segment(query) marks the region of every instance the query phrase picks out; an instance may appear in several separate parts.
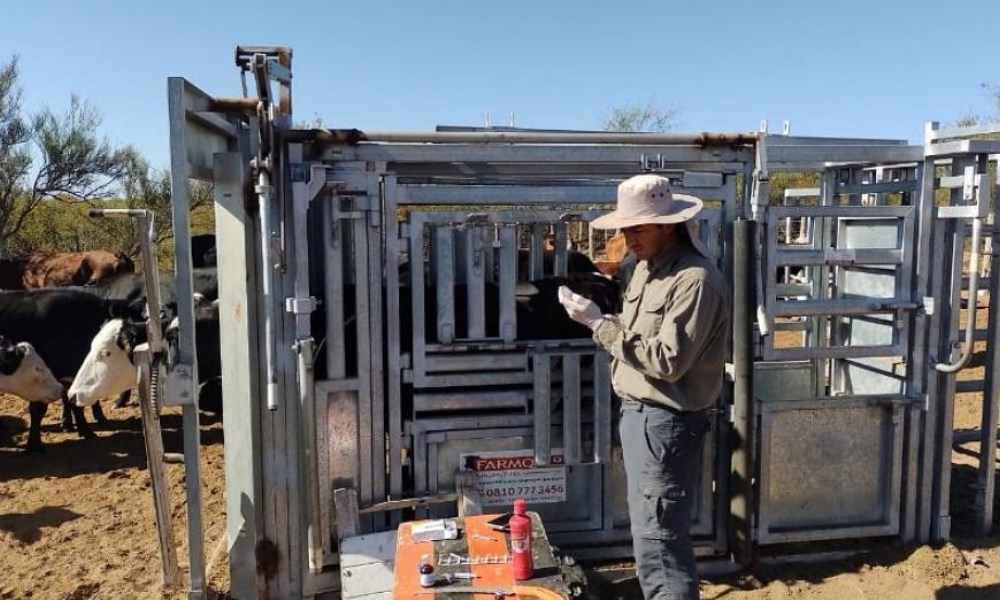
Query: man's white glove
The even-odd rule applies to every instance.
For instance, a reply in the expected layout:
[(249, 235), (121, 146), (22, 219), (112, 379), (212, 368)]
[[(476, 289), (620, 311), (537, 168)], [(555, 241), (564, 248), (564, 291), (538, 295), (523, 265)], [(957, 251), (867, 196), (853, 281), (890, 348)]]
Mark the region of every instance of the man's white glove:
[(584, 325), (593, 330), (603, 318), (602, 313), (598, 305), (585, 297), (573, 292), (566, 286), (560, 286), (558, 289), (558, 297), (560, 302), (571, 319)]

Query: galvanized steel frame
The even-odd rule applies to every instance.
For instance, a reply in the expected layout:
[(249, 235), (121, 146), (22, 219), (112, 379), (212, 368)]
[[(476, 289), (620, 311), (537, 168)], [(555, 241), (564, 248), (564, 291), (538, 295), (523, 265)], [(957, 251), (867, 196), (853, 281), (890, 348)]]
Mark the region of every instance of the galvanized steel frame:
[[(411, 254), (425, 224), (457, 223), (456, 216), (421, 212), (402, 228), (393, 216), (399, 208), (444, 204), (510, 204), (537, 207), (542, 222), (564, 216), (544, 207), (564, 204), (593, 207), (578, 212), (585, 221), (611, 202), (616, 182), (655, 163), (673, 176), (713, 184), (724, 200), (714, 232), (726, 239), (731, 221), (751, 211), (737, 202), (736, 175), (749, 191), (756, 157), (752, 144), (702, 145), (684, 136), (651, 138), (559, 135), (501, 141), (494, 136), (446, 137), (375, 134), (355, 145), (333, 144), (291, 133), (279, 152), (270, 218), (283, 227), (284, 270), (274, 272), (276, 293), (292, 302), (266, 318), (252, 300), (262, 266), (254, 209), (242, 196), (248, 157), (254, 153), (255, 116), (232, 111), (247, 102), (215, 100), (181, 79), (170, 80), (172, 159), (177, 239), (186, 239), (188, 202), (183, 187), (189, 176), (215, 180), (221, 265), (244, 265), (237, 278), (220, 273), (221, 303), (246, 317), (228, 321), (223, 341), (234, 353), (224, 356), (227, 429), (228, 528), (234, 589), (294, 596), (320, 594), (337, 588), (328, 477), (345, 465), (334, 465), (343, 420), (335, 416), (345, 401), (358, 443), (354, 468), (363, 499), (375, 501), (404, 494), (407, 450), (419, 464), (418, 448), (437, 442), (426, 434), (442, 422), (403, 414), (403, 385), (417, 385), (427, 409), (437, 405), (431, 390), (483, 382), (469, 357), (439, 359), (469, 374), (437, 378), (415, 351), (409, 358), (400, 351), (398, 267), (406, 238)], [(773, 230), (782, 216), (803, 215), (825, 218), (876, 216), (903, 220), (901, 253), (881, 251), (854, 254), (873, 264), (907, 264), (906, 240), (915, 248), (916, 275), (902, 274), (900, 297), (874, 309), (912, 314), (912, 324), (884, 354), (908, 356), (907, 393), (892, 397), (840, 397), (762, 404), (760, 448), (767, 449), (769, 416), (786, 409), (878, 403), (903, 420), (893, 426), (888, 522), (825, 531), (774, 532), (766, 503), (759, 509), (758, 542), (900, 534), (905, 541), (947, 536), (947, 462), (953, 377), (923, 374), (949, 350), (958, 311), (947, 312), (944, 300), (957, 307), (962, 274), (954, 272), (951, 285), (928, 272), (934, 239), (949, 243), (953, 258), (960, 258), (962, 230), (944, 235), (932, 211), (934, 190), (951, 182), (934, 176), (935, 165), (951, 159), (955, 174), (965, 158), (1000, 151), (1000, 143), (929, 133), (926, 150), (897, 141), (767, 136), (767, 170), (815, 170), (823, 172), (822, 206), (815, 209), (765, 209), (764, 219)], [(271, 411), (261, 409), (263, 383), (253, 377), (264, 367), (255, 344), (265, 318), (273, 320), (276, 348), (306, 343), (304, 283), (311, 264), (303, 242), (305, 209), (322, 210), (327, 330), (343, 331), (344, 248), (336, 248), (335, 232), (350, 233), (357, 324), (358, 376), (345, 373), (343, 339), (328, 338), (328, 379), (315, 383), (315, 400), (301, 384), (310, 367), (291, 353), (278, 354), (277, 406)], [(540, 453), (552, 438), (538, 434), (549, 425), (576, 431), (587, 421), (573, 403), (555, 424), (536, 413), (505, 417), (492, 429), (487, 416), (448, 419), (447, 430), (475, 437), (511, 431), (530, 432)], [(843, 194), (872, 194), (877, 202), (893, 191), (916, 192), (917, 180), (888, 182), (868, 168), (901, 164), (918, 172), (920, 193), (909, 207), (834, 207), (834, 197)], [(601, 391), (595, 401), (594, 427), (593, 460), (610, 481), (610, 405)], [(177, 271), (183, 347), (193, 355), (193, 321), (183, 289), (190, 289), (190, 248), (179, 242)], [(584, 385), (610, 389), (605, 368), (585, 377), (577, 358), (586, 348), (569, 345), (558, 352), (573, 395)], [(872, 354), (826, 346), (818, 329), (807, 357), (819, 384), (831, 361)], [(538, 370), (508, 382), (525, 387), (541, 408), (552, 379), (544, 377), (545, 345), (532, 358)], [(276, 574), (266, 582), (252, 567), (252, 547), (270, 539), (283, 557)], [(725, 486), (716, 487), (713, 539), (698, 552), (725, 552)], [(822, 298), (810, 314), (869, 313), (873, 305)], [(609, 485), (603, 486), (603, 542), (622, 549), (623, 532), (614, 530)], [(721, 418), (711, 472), (727, 472), (727, 419)], [(199, 524), (191, 522), (192, 599), (198, 596)], [(801, 254), (825, 277), (837, 257)], [(791, 260), (769, 243), (763, 270)], [(517, 344), (504, 335), (484, 347), (488, 357)], [(570, 439), (567, 450), (572, 460), (584, 460), (582, 439)], [(776, 314), (776, 282), (768, 288), (769, 315)], [(933, 313), (921, 310), (923, 297), (943, 301)], [(722, 243), (722, 264), (730, 275), (730, 247)], [(759, 476), (766, 487), (769, 464), (762, 453)], [(992, 293), (990, 337), (994, 337), (996, 296)], [(996, 392), (988, 402), (987, 417), (997, 414)], [(852, 169), (851, 181), (838, 180), (837, 169)], [(195, 450), (188, 479), (197, 482)], [(988, 382), (1000, 363), (992, 353)], [(185, 421), (196, 420), (196, 412), (185, 407)], [(822, 248), (831, 241), (824, 231), (818, 241)], [(383, 322), (380, 309), (384, 303), (391, 318)], [(449, 243), (439, 234), (443, 259)], [(442, 350), (426, 344), (425, 353)], [(188, 494), (194, 507), (201, 499)], [(765, 350), (767, 359), (782, 358)]]

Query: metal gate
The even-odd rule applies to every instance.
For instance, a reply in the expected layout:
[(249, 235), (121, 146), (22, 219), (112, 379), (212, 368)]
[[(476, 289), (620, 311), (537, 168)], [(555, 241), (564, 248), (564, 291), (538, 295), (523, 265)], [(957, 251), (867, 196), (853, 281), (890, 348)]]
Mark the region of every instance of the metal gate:
[[(752, 359), (755, 394), (745, 407), (726, 384), (705, 449), (692, 520), (698, 556), (726, 563), (740, 539), (734, 528), (745, 527), (753, 544), (895, 535), (907, 541), (947, 537), (953, 370), (961, 365), (967, 344), (955, 346), (963, 285), (978, 286), (977, 277), (962, 278), (964, 239), (971, 234), (977, 249), (991, 198), (987, 167), (996, 142), (968, 141), (967, 132), (930, 132), (924, 147), (891, 140), (813, 138), (751, 134), (660, 135), (477, 130), (418, 133), (292, 130), (290, 96), (270, 94), (272, 82), (291, 85), (285, 49), (241, 48), (239, 65), (257, 78), (258, 98), (214, 99), (180, 78), (170, 81), (175, 212), (187, 214), (184, 184), (190, 176), (214, 181), (219, 246), (231, 574), (234, 597), (321, 596), (339, 589), (333, 489), (353, 486), (364, 504), (453, 490), (456, 474), (478, 456), (520, 456), (564, 481), (565, 491), (536, 504), (557, 544), (582, 559), (631, 555), (624, 480), (606, 357), (589, 339), (525, 335), (516, 308), (519, 284), (568, 273), (571, 257), (566, 242), (589, 240), (588, 221), (613, 206), (617, 182), (636, 173), (656, 170), (707, 203), (700, 232), (727, 276), (733, 278), (732, 224), (740, 217), (759, 223), (756, 296), (738, 299), (758, 309), (756, 335)], [(770, 176), (781, 171), (816, 173), (817, 188), (790, 190), (783, 206), (769, 202)], [(734, 474), (734, 419), (751, 416), (753, 472)], [(409, 515), (396, 511), (366, 521), (368, 530), (388, 530)], [(740, 495), (752, 496), (758, 508), (740, 521), (729, 502)], [(178, 245), (179, 277), (189, 274), (189, 257)], [(985, 418), (996, 420), (996, 394), (991, 392)], [(981, 483), (992, 491), (992, 470), (983, 468)], [(175, 218), (179, 238), (186, 235), (187, 222)]]

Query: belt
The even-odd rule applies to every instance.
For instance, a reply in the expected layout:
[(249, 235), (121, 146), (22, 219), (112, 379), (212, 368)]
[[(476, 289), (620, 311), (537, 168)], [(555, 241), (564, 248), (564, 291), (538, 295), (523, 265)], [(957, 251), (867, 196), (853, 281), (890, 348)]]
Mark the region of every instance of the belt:
[(660, 403), (625, 396), (621, 398), (623, 403), (630, 403), (638, 405), (637, 409), (641, 410), (646, 407), (664, 410), (678, 416), (688, 415), (703, 411), (684, 411), (671, 406)]

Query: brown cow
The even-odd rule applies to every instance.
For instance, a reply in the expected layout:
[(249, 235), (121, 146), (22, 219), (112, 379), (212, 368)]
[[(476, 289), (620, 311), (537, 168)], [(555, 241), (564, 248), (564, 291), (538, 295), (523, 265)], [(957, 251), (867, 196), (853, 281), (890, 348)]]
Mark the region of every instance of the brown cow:
[(605, 246), (605, 255), (601, 259), (595, 260), (595, 264), (599, 271), (607, 275), (617, 276), (619, 270), (619, 266), (622, 260), (628, 252), (624, 236), (620, 231), (607, 240)]
[(135, 271), (134, 264), (128, 256), (121, 252), (113, 253), (103, 250), (81, 252), (61, 253), (36, 252), (24, 257), (24, 269), (23, 280), (25, 288), (37, 288), (90, 285), (115, 275)]

